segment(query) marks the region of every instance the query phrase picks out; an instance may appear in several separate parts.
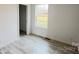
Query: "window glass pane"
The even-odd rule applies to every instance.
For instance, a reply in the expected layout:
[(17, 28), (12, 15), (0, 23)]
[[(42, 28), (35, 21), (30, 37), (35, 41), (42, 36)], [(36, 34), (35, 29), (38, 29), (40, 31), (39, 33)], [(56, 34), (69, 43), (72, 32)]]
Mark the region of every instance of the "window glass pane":
[(48, 22), (48, 5), (36, 5), (35, 8), (35, 24), (37, 27), (46, 28), (47, 28)]

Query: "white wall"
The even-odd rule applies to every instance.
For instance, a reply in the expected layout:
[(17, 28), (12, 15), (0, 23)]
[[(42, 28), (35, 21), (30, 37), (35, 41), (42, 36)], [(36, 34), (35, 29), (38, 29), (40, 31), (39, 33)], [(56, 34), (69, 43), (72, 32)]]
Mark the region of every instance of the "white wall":
[(5, 4), (7, 5), (3, 4), (0, 4), (0, 48), (6, 45), (7, 44), (8, 44), (18, 39), (19, 33), (18, 29), (19, 31), (19, 26), (18, 13), (19, 15), (18, 10), (18, 5), (13, 5), (9, 4), (11, 5)]
[(30, 22), (32, 22), (31, 18), (32, 20), (31, 15), (32, 13), (31, 12), (32, 8), (31, 10), (31, 4), (28, 4), (27, 7), (27, 25), (26, 23), (27, 27), (27, 32), (28, 36), (32, 31), (32, 27), (31, 29), (32, 25), (32, 23)]
[(63, 42), (70, 44), (72, 44), (72, 42), (78, 42), (79, 44), (79, 5), (49, 5), (49, 20), (48, 24), (49, 22), (48, 27), (48, 36), (49, 38), (57, 40)]

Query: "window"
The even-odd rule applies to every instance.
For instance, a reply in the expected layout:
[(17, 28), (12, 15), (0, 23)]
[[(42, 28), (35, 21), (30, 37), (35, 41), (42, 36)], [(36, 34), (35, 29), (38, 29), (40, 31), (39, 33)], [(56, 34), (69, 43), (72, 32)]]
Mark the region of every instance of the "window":
[(35, 24), (37, 27), (46, 28), (48, 27), (48, 5), (36, 5), (35, 8)]

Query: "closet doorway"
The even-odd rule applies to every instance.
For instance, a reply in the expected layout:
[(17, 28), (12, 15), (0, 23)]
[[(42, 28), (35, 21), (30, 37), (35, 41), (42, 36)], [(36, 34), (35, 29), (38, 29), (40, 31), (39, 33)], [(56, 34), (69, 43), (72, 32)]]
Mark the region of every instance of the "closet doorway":
[(26, 35), (27, 33), (27, 24), (26, 26), (27, 22), (27, 17), (26, 12), (27, 14), (26, 9), (27, 11), (27, 6), (25, 5), (19, 4), (19, 31), (20, 35)]

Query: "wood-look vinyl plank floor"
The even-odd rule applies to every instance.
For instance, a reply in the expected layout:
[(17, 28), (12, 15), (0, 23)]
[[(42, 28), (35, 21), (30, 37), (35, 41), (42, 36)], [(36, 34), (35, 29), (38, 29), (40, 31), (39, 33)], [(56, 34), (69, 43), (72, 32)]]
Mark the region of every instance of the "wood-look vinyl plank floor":
[(72, 52), (64, 50), (58, 47), (58, 48), (54, 45), (52, 44), (54, 43), (51, 43), (43, 38), (31, 35), (32, 36), (21, 36), (20, 39), (4, 47), (0, 49), (0, 54), (72, 54)]

